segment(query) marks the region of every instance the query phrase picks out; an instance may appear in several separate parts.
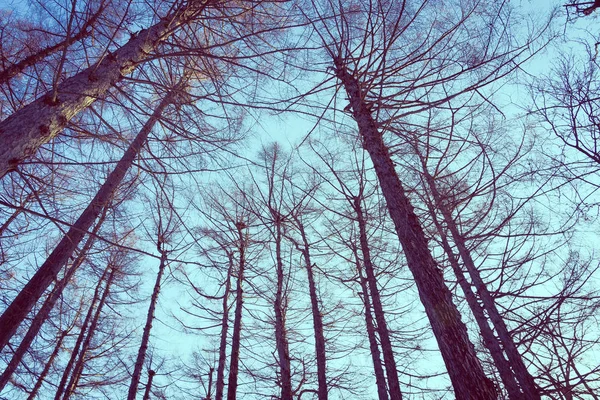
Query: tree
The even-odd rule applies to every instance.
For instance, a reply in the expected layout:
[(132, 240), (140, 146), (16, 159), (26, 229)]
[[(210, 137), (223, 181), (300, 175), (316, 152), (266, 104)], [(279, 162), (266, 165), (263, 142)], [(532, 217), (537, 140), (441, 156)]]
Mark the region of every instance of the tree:
[(111, 200), (124, 177), (131, 167), (151, 131), (158, 122), (165, 108), (175, 102), (179, 101), (185, 80), (184, 80), (163, 98), (122, 157), (88, 206), (69, 230), (54, 250), (5, 311), (0, 318), (0, 323), (3, 327), (0, 331), (0, 349), (5, 346), (29, 312), (55, 277), (81, 241), (102, 210)]

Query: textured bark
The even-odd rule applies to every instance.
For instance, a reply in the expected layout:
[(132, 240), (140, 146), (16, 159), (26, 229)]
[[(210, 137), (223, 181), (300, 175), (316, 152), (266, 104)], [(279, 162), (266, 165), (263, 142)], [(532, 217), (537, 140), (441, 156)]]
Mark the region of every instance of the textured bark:
[(210, 368), (209, 371), (209, 379), (208, 383), (207, 394), (204, 400), (212, 400), (212, 392), (213, 378), (214, 368)]
[(527, 369), (522, 358), (502, 317), (492, 297), (475, 264), (464, 238), (460, 232), (450, 210), (443, 204), (442, 197), (437, 187), (433, 178), (427, 171), (426, 164), (423, 165), (425, 177), (429, 186), (437, 208), (440, 210), (446, 225), (458, 250), (460, 256), (470, 276), (484, 307), (485, 308), (503, 346), (509, 361), (514, 371), (514, 375), (518, 381), (524, 394), (523, 398), (531, 400), (537, 400), (541, 399), (538, 389), (533, 378)]
[(106, 285), (91, 323), (86, 336), (85, 340), (82, 344), (78, 359), (74, 367), (69, 383), (66, 388), (63, 400), (68, 400), (73, 394), (78, 386), (85, 364), (88, 352), (92, 339), (95, 335), (97, 326), (104, 306), (109, 295), (111, 286), (115, 276), (116, 270), (114, 267), (110, 267), (110, 273), (106, 280)]
[(458, 310), (452, 301), (451, 294), (428, 248), (428, 243), (414, 210), (398, 176), (386, 145), (368, 106), (365, 102), (363, 93), (356, 78), (348, 72), (340, 59), (335, 59), (334, 63), (337, 75), (346, 91), (363, 145), (369, 154), (392, 220), (410, 270), (416, 283), (420, 298), (427, 315), (453, 385), (457, 399), (497, 399), (493, 383), (485, 375), (472, 344), (469, 340), (466, 327), (461, 320)]
[(51, 311), (73, 276), (85, 259), (89, 250), (92, 246), (96, 235), (102, 225), (108, 210), (106, 206), (94, 229), (76, 258), (66, 272), (64, 277), (57, 283), (31, 322), (29, 328), (4, 371), (0, 377), (0, 392), (4, 388), (7, 383), (18, 366), (45, 322), (46, 322)]
[(241, 340), (242, 321), (243, 299), (243, 286), (246, 261), (246, 251), (247, 241), (244, 236), (243, 230), (245, 229), (245, 224), (238, 222), (236, 225), (238, 236), (239, 265), (238, 266), (236, 284), (236, 299), (234, 315), (234, 323), (232, 337), (232, 343), (230, 363), (229, 374), (227, 400), (235, 400), (237, 396), (237, 390), (239, 370), (239, 363)]
[(162, 243), (160, 241), (157, 247), (161, 255), (160, 259), (159, 268), (151, 297), (146, 320), (142, 336), (140, 347), (137, 356), (128, 393), (127, 400), (135, 400), (144, 363), (149, 343), (149, 340), (153, 322), (156, 305), (160, 291), (162, 277), (167, 264), (167, 251), (162, 247)]
[(152, 370), (149, 370), (148, 373), (148, 380), (146, 385), (145, 392), (143, 398), (143, 400), (150, 400), (150, 396), (152, 385), (153, 379), (156, 373)]
[(55, 394), (54, 400), (60, 400), (65, 390), (66, 384), (78, 354), (86, 335), (88, 325), (89, 325), (93, 317), (95, 308), (100, 296), (101, 289), (109, 269), (105, 269), (96, 287), (87, 312), (78, 335), (77, 339), (71, 352), (71, 355), (63, 371), (63, 373)]
[(73, 117), (97, 100), (104, 97), (109, 89), (124, 77), (134, 71), (140, 63), (150, 58), (150, 53), (179, 27), (183, 25), (207, 5), (216, 0), (190, 0), (182, 8), (162, 19), (155, 25), (140, 32), (127, 43), (95, 64), (61, 83), (56, 89), (57, 99), (52, 101), (54, 89), (17, 111), (0, 123), (0, 178), (18, 166), (23, 160), (32, 155), (44, 144), (59, 134)]
[(428, 208), (442, 242), (442, 246), (449, 259), (450, 264), (457, 279), (459, 285), (463, 291), (466, 300), (480, 329), (480, 333), (482, 337), (484, 344), (489, 351), (495, 365), (499, 373), (502, 382), (511, 400), (522, 399), (522, 394), (510, 365), (504, 356), (499, 342), (489, 325), (487, 318), (483, 309), (479, 303), (476, 295), (471, 288), (470, 284), (466, 279), (456, 256), (449, 243), (445, 232), (437, 219), (435, 212), (429, 203)]
[(311, 310), (313, 321), (313, 326), (315, 342), (315, 348), (317, 363), (318, 391), (318, 400), (327, 400), (328, 394), (326, 372), (326, 348), (323, 327), (323, 321), (321, 312), (319, 308), (319, 300), (314, 277), (313, 264), (310, 257), (310, 247), (304, 227), (299, 218), (294, 218), (303, 242), (303, 247), (296, 246), (303, 256), (307, 273), (309, 290), (309, 294), (311, 302)]
[(48, 287), (71, 256), (98, 216), (110, 201), (139, 153), (149, 134), (159, 119), (165, 108), (175, 100), (175, 90), (162, 100), (149, 119), (132, 142), (121, 159), (112, 171), (89, 204), (46, 260), (3, 313), (0, 319), (0, 350), (4, 348), (19, 326)]
[(362, 299), (365, 309), (364, 315), (371, 355), (373, 363), (378, 395), (378, 400), (388, 400), (387, 387), (384, 373), (381, 361), (381, 357), (375, 333), (375, 326), (374, 326), (367, 280), (363, 275), (361, 264), (361, 260), (358, 253), (358, 249), (354, 244), (352, 248), (359, 281), (363, 294)]
[[(225, 383), (224, 379), (226, 360), (227, 338), (229, 327), (229, 299), (231, 288), (231, 280), (234, 260), (233, 259), (233, 254), (228, 253), (229, 264), (223, 297), (222, 306), (222, 313), (221, 326), (219, 350), (219, 355), (217, 369), (215, 400), (222, 400), (224, 391)], [(210, 381), (212, 381), (212, 367), (211, 369)], [(209, 383), (209, 394), (210, 392), (210, 385)]]
[(394, 400), (402, 398), (399, 381), (396, 363), (388, 327), (386, 321), (380, 294), (377, 285), (377, 280), (372, 261), (368, 239), (366, 223), (361, 204), (362, 200), (360, 196), (354, 198), (353, 206), (356, 213), (356, 217), (359, 227), (359, 240), (362, 257), (367, 279), (370, 296), (372, 300), (374, 313), (383, 353), (383, 358), (387, 376), (390, 396)]
[(34, 65), (38, 62), (57, 52), (62, 50), (83, 39), (91, 35), (93, 31), (93, 27), (104, 10), (105, 5), (101, 5), (96, 12), (92, 14), (78, 32), (73, 35), (70, 35), (61, 41), (53, 45), (44, 48), (34, 53), (11, 65), (0, 72), (0, 84), (4, 84), (12, 78), (25, 70), (25, 69)]
[(27, 400), (34, 400), (36, 397), (55, 359), (60, 351), (64, 339), (68, 333), (67, 329), (66, 331), (62, 331), (58, 338), (57, 342), (53, 351), (45, 365), (35, 385), (28, 396)]
[(281, 382), (281, 400), (292, 400), (291, 370), (289, 353), (289, 349), (286, 332), (285, 317), (286, 308), (285, 304), (283, 287), (285, 278), (281, 250), (282, 233), (281, 232), (281, 216), (276, 212), (277, 215), (275, 223), (276, 264), (277, 284), (276, 295), (274, 304), (275, 318), (275, 335), (279, 366), (279, 371)]

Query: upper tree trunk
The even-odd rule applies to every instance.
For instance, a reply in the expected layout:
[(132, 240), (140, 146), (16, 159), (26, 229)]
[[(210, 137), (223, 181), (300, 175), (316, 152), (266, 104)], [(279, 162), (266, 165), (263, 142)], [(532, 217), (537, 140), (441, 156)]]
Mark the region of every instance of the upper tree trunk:
[(499, 373), (502, 382), (508, 394), (510, 400), (517, 400), (522, 398), (522, 394), (513, 372), (508, 362), (505, 358), (500, 344), (493, 331), (490, 327), (484, 311), (471, 287), (471, 285), (466, 279), (455, 255), (448, 241), (446, 234), (439, 222), (431, 205), (428, 202), (427, 206), (434, 223), (441, 239), (442, 246), (448, 257), (451, 266), (459, 284), (463, 291), (466, 300), (480, 329), (480, 333), (484, 344), (489, 351), (495, 365)]
[(144, 362), (148, 347), (156, 305), (160, 291), (160, 287), (167, 260), (167, 251), (162, 246), (160, 240), (157, 246), (160, 253), (161, 254), (158, 272), (148, 310), (146, 322), (144, 328), (141, 342), (136, 361), (128, 393), (127, 400), (135, 400)]
[(388, 400), (387, 388), (381, 360), (379, 348), (376, 337), (371, 308), (367, 279), (363, 276), (360, 258), (358, 254), (358, 248), (353, 243), (352, 248), (359, 281), (363, 294), (362, 300), (365, 308), (364, 314), (371, 355), (373, 363), (378, 395), (378, 400)]
[(67, 335), (69, 331), (65, 330), (60, 333), (57, 342), (53, 351), (45, 365), (34, 387), (29, 394), (27, 400), (34, 400), (46, 377), (55, 359), (60, 351), (63, 341)]
[(105, 288), (99, 302), (94, 316), (92, 320), (85, 339), (81, 347), (78, 359), (73, 369), (73, 372), (64, 394), (63, 400), (67, 400), (72, 396), (79, 384), (79, 381), (82, 375), (85, 366), (87, 353), (90, 347), (92, 339), (95, 335), (97, 326), (103, 309), (106, 303), (116, 272), (116, 268), (112, 266), (109, 266), (110, 272), (106, 282)]
[(356, 215), (359, 227), (359, 238), (361, 251), (363, 255), (363, 261), (368, 282), (370, 295), (373, 302), (373, 307), (377, 324), (377, 331), (380, 337), (383, 354), (384, 363), (387, 375), (390, 394), (391, 399), (398, 400), (402, 399), (394, 353), (382, 303), (378, 287), (368, 241), (367, 237), (367, 228), (361, 204), (362, 198), (358, 196), (354, 198), (353, 205)]
[[(231, 279), (233, 268), (234, 259), (232, 254), (228, 252), (229, 263), (222, 304), (222, 313), (219, 352), (217, 371), (215, 400), (223, 400), (224, 387), (225, 385), (224, 379), (226, 360), (227, 339), (229, 324), (228, 325), (229, 317), (229, 305), (228, 301), (231, 288)], [(212, 371), (209, 379), (212, 381)], [(210, 383), (209, 385), (209, 394), (210, 392)]]
[(153, 379), (156, 373), (152, 370), (149, 370), (148, 373), (148, 380), (146, 385), (145, 392), (143, 398), (143, 400), (150, 400), (150, 396), (152, 385)]
[(311, 309), (313, 320), (313, 325), (315, 341), (315, 348), (317, 363), (318, 389), (318, 400), (327, 400), (328, 394), (326, 372), (326, 350), (322, 315), (319, 308), (319, 300), (314, 277), (313, 264), (310, 257), (309, 244), (304, 227), (299, 218), (295, 218), (300, 233), (303, 241), (303, 248), (299, 249), (304, 257), (308, 280), (309, 292), (311, 303)]
[(370, 156), (384, 197), (397, 234), (404, 251), (408, 266), (414, 278), (419, 294), (439, 347), (455, 391), (456, 398), (460, 400), (475, 399), (489, 400), (497, 398), (493, 383), (485, 376), (472, 344), (469, 340), (466, 327), (461, 320), (459, 312), (452, 301), (451, 293), (445, 284), (442, 273), (438, 268), (428, 248), (427, 240), (396, 172), (391, 157), (369, 108), (365, 103), (362, 92), (356, 78), (350, 74), (340, 60), (335, 59), (336, 74), (342, 83), (349, 98), (355, 120), (365, 148)]
[(109, 89), (126, 75), (134, 71), (140, 63), (149, 58), (151, 52), (180, 26), (184, 24), (195, 14), (213, 0), (190, 0), (185, 7), (162, 19), (159, 23), (141, 32), (120, 48), (93, 65), (61, 83), (56, 89), (57, 99), (53, 100), (54, 89), (17, 111), (0, 123), (0, 178), (18, 166), (22, 161), (36, 152), (38, 148), (59, 134), (71, 119), (98, 99), (103, 98)]
[(105, 5), (101, 5), (96, 12), (92, 14), (78, 32), (72, 35), (67, 36), (66, 38), (55, 44), (44, 48), (34, 53), (11, 65), (0, 72), (0, 84), (4, 84), (12, 78), (25, 70), (25, 69), (34, 65), (45, 58), (61, 50), (66, 48), (90, 35), (93, 31), (93, 27), (104, 10)]
[(91, 247), (108, 211), (108, 207), (105, 207), (103, 213), (83, 247), (79, 254), (72, 264), (67, 270), (63, 277), (55, 286), (31, 322), (29, 327), (26, 333), (6, 368), (0, 377), (0, 392), (3, 389), (27, 352), (40, 330), (42, 326), (47, 320), (50, 313), (56, 303), (73, 276), (86, 257), (88, 252)]
[(238, 222), (236, 225), (238, 236), (239, 264), (237, 272), (236, 289), (236, 297), (234, 323), (232, 337), (232, 344), (227, 395), (227, 400), (235, 400), (237, 396), (238, 375), (241, 339), (243, 300), (243, 287), (246, 258), (245, 258), (247, 242), (244, 237), (243, 231), (245, 224)]
[(0, 351), (4, 348), (19, 326), (71, 256), (102, 210), (111, 200), (126, 174), (132, 165), (152, 129), (158, 121), (165, 108), (174, 101), (175, 93), (171, 92), (160, 103), (149, 119), (132, 142), (121, 159), (107, 178), (87, 207), (59, 243), (43, 264), (24, 287), (0, 317)]
[(105, 269), (96, 287), (87, 312), (83, 322), (82, 323), (77, 339), (71, 351), (71, 355), (63, 371), (63, 373), (55, 394), (54, 400), (60, 400), (65, 390), (72, 369), (77, 359), (78, 354), (86, 335), (87, 328), (93, 317), (96, 304), (100, 297), (100, 292), (106, 276), (108, 269)]
[(280, 370), (281, 386), (281, 400), (292, 400), (291, 370), (288, 343), (286, 335), (285, 316), (286, 309), (284, 298), (284, 278), (285, 280), (281, 250), (281, 242), (282, 240), (280, 216), (277, 214), (275, 242), (276, 246), (276, 265), (277, 283), (276, 296), (274, 304), (275, 316), (275, 335), (279, 366)]
[(441, 211), (443, 218), (462, 259), (471, 279), (495, 329), (507, 355), (510, 363), (515, 372), (515, 376), (519, 382), (524, 393), (526, 399), (537, 400), (541, 398), (533, 378), (527, 369), (522, 358), (502, 317), (492, 297), (475, 264), (470, 251), (467, 247), (465, 240), (459, 230), (450, 210), (444, 205), (442, 197), (432, 176), (428, 173), (426, 165), (423, 160), (423, 169), (437, 208)]

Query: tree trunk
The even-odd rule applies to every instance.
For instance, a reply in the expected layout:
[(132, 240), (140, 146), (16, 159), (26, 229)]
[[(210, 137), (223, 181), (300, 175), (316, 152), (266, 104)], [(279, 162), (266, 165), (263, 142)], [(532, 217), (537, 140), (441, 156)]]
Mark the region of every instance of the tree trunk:
[(276, 250), (276, 263), (277, 283), (276, 296), (274, 304), (275, 318), (275, 335), (279, 366), (280, 370), (281, 386), (281, 400), (292, 400), (291, 370), (288, 343), (286, 335), (285, 318), (286, 307), (284, 297), (284, 272), (281, 251), (281, 244), (282, 238), (280, 217), (277, 213), (277, 221), (275, 221), (276, 234), (275, 238)]
[[(229, 305), (228, 301), (231, 289), (231, 278), (233, 270), (234, 259), (233, 258), (233, 254), (228, 253), (229, 263), (222, 304), (223, 316), (222, 314), (219, 350), (219, 356), (217, 370), (215, 400), (222, 400), (225, 386), (224, 378), (226, 361), (227, 339), (229, 324), (228, 325), (229, 317)], [(212, 385), (212, 368), (210, 378)], [(209, 394), (210, 392), (210, 383), (209, 385)]]
[(361, 197), (355, 197), (353, 206), (356, 213), (356, 218), (358, 222), (358, 227), (360, 247), (363, 256), (362, 258), (367, 276), (367, 282), (369, 285), (369, 292), (373, 301), (373, 311), (375, 311), (375, 321), (377, 321), (377, 332), (381, 341), (381, 348), (383, 351), (383, 361), (387, 375), (391, 398), (400, 400), (402, 396), (400, 389), (400, 382), (398, 378), (398, 371), (396, 367), (396, 361), (388, 327), (385, 318), (385, 313), (377, 285), (377, 279), (371, 256), (371, 250), (367, 238), (367, 224), (362, 210)]
[[(98, 99), (103, 98), (110, 89), (125, 76), (133, 72), (139, 64), (150, 58), (150, 53), (179, 27), (185, 24), (194, 16), (214, 0), (191, 0), (172, 14), (163, 18), (155, 25), (142, 31), (113, 53), (108, 53), (106, 57), (60, 84), (56, 88), (15, 112), (0, 123), (0, 178), (10, 171), (15, 169), (22, 161), (32, 155), (43, 145), (59, 134), (71, 119)], [(53, 101), (53, 92), (57, 93), (57, 98)]]
[(176, 91), (172, 91), (161, 101), (149, 119), (132, 142), (119, 162), (89, 204), (59, 243), (43, 264), (6, 309), (0, 318), (0, 351), (4, 348), (19, 326), (70, 257), (100, 213), (111, 200), (129, 169), (139, 153), (149, 134), (159, 119), (165, 108), (174, 101)]
[(85, 365), (87, 353), (96, 330), (103, 308), (106, 303), (116, 271), (115, 267), (110, 267), (110, 273), (106, 281), (105, 288), (99, 302), (93, 319), (87, 332), (86, 338), (82, 345), (78, 360), (73, 369), (72, 375), (64, 395), (63, 400), (68, 400), (75, 391), (79, 383)]
[(100, 296), (100, 292), (108, 271), (106, 268), (96, 287), (87, 312), (83, 322), (82, 323), (80, 331), (71, 353), (69, 360), (66, 365), (56, 391), (54, 400), (60, 400), (63, 394), (74, 363), (75, 363), (78, 354), (86, 335), (87, 328), (94, 314), (94, 310), (97, 302)]
[(384, 365), (386, 370), (390, 395), (391, 398), (400, 400), (402, 396), (400, 388), (398, 374), (393, 349), (389, 332), (378, 287), (369, 247), (366, 223), (362, 209), (361, 201), (361, 197), (358, 196), (354, 198), (353, 205), (359, 227), (359, 241), (369, 289), (370, 296), (372, 300), (375, 317), (377, 324), (377, 331), (379, 334), (383, 355)]
[(156, 373), (152, 370), (149, 370), (148, 373), (148, 380), (146, 386), (144, 395), (143, 400), (150, 400), (150, 394), (152, 386), (153, 379)]
[(511, 366), (515, 372), (514, 375), (519, 382), (526, 399), (533, 400), (537, 400), (541, 399), (538, 389), (533, 378), (527, 369), (522, 358), (502, 317), (496, 306), (495, 302), (475, 265), (474, 261), (463, 237), (459, 230), (450, 210), (443, 204), (442, 198), (432, 177), (428, 172), (426, 166), (423, 161), (423, 169), (437, 208), (441, 211), (445, 223), (449, 231), (472, 281), (503, 346)]
[(318, 391), (318, 400), (327, 400), (328, 394), (326, 372), (326, 348), (323, 327), (323, 322), (322, 315), (319, 308), (319, 300), (315, 284), (313, 266), (310, 256), (309, 244), (304, 227), (299, 218), (294, 218), (302, 238), (303, 244), (303, 249), (297, 247), (302, 254), (305, 261), (305, 266), (307, 273), (309, 290), (309, 294), (311, 302), (311, 311), (313, 319), (313, 324), (315, 343), (315, 348), (317, 363)]
[(352, 244), (352, 250), (354, 255), (358, 278), (363, 294), (362, 300), (365, 308), (365, 325), (366, 325), (371, 355), (373, 363), (378, 395), (378, 400), (388, 400), (387, 387), (380, 355), (379, 347), (375, 333), (375, 328), (373, 322), (367, 279), (363, 276), (360, 258), (358, 254), (358, 250), (356, 246)]
[(237, 396), (237, 391), (239, 368), (239, 361), (241, 341), (242, 318), (243, 304), (243, 287), (246, 258), (245, 258), (247, 242), (244, 237), (243, 230), (246, 226), (239, 221), (236, 225), (237, 229), (239, 244), (238, 243), (239, 257), (239, 265), (237, 273), (236, 288), (236, 299), (234, 315), (234, 323), (232, 337), (232, 343), (230, 363), (227, 398), (229, 400), (235, 400)]
[(0, 84), (4, 84), (12, 78), (25, 70), (25, 69), (34, 65), (45, 58), (91, 35), (93, 27), (107, 5), (102, 4), (95, 13), (91, 15), (79, 31), (73, 35), (68, 36), (60, 42), (40, 50), (35, 53), (24, 58), (20, 61), (13, 64), (0, 72)]
[(109, 207), (105, 207), (101, 216), (76, 259), (73, 262), (70, 268), (68, 268), (63, 278), (57, 283), (48, 297), (31, 322), (29, 328), (0, 378), (0, 392), (3, 389), (15, 371), (45, 322), (46, 322), (51, 311), (73, 276), (85, 259), (89, 250), (92, 246), (96, 235), (102, 225)]
[(148, 347), (150, 334), (154, 318), (154, 314), (159, 294), (163, 274), (166, 267), (167, 257), (167, 251), (162, 246), (161, 242), (159, 242), (158, 249), (161, 254), (159, 266), (159, 269), (148, 309), (146, 322), (144, 328), (141, 342), (136, 361), (128, 393), (127, 400), (135, 400), (144, 362)]
[(339, 59), (334, 59), (337, 74), (347, 93), (363, 144), (370, 156), (386, 203), (410, 270), (413, 275), (419, 294), (439, 347), (455, 391), (456, 398), (460, 400), (491, 399), (497, 398), (493, 383), (485, 375), (472, 344), (469, 340), (466, 327), (461, 320), (458, 310), (452, 301), (451, 294), (428, 248), (427, 240), (401, 183), (386, 145), (369, 108), (365, 103), (362, 91), (356, 78), (350, 74)]
[(470, 283), (466, 279), (456, 257), (438, 220), (434, 210), (432, 209), (431, 204), (427, 204), (429, 211), (442, 242), (442, 246), (449, 259), (450, 264), (457, 279), (457, 281), (463, 291), (466, 300), (472, 312), (479, 327), (484, 344), (489, 351), (495, 365), (499, 373), (502, 382), (511, 400), (517, 400), (522, 398), (522, 394), (509, 363), (505, 358), (499, 343), (488, 323), (488, 320), (482, 307), (479, 303), (476, 294), (472, 291)]
[(55, 347), (39, 377), (34, 387), (31, 391), (27, 399), (28, 400), (34, 400), (46, 377), (53, 363), (59, 352), (63, 342), (64, 338), (67, 336), (68, 332), (67, 330), (61, 332), (59, 336)]

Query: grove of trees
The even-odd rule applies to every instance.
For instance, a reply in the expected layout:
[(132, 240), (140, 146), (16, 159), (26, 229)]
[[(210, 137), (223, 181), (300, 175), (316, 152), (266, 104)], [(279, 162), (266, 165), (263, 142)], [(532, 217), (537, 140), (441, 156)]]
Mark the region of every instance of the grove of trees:
[(27, 0), (19, 2), (0, 1), (0, 399), (165, 399), (230, 400), (241, 399), (322, 400), (351, 399), (567, 400), (600, 398), (600, 29), (600, 2), (443, 0)]

